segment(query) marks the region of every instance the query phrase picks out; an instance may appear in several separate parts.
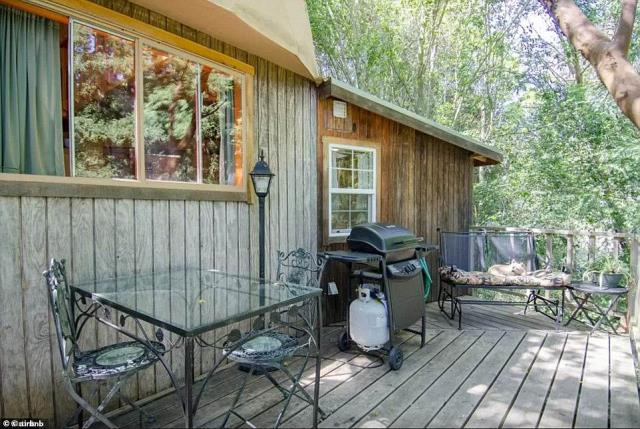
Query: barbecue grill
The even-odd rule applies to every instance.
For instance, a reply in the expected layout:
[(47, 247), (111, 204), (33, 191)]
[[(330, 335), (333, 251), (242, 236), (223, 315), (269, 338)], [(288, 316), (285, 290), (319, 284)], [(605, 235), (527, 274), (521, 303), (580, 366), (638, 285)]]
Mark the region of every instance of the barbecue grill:
[[(389, 343), (384, 349), (389, 355), (389, 363), (392, 369), (399, 369), (403, 360), (402, 350), (393, 345), (394, 334), (401, 330), (407, 330), (421, 335), (421, 348), (425, 342), (424, 277), (419, 259), (429, 250), (434, 250), (436, 246), (424, 246), (423, 240), (404, 228), (393, 224), (369, 223), (353, 227), (347, 239), (348, 251), (325, 252), (327, 259), (346, 263), (351, 273), (351, 288), (355, 279), (358, 284), (374, 283), (384, 295), (386, 300), (388, 317)], [(349, 318), (347, 314), (347, 329), (340, 337), (338, 346), (343, 351), (349, 349), (352, 342), (349, 333)], [(419, 332), (408, 328), (421, 318), (422, 328)]]

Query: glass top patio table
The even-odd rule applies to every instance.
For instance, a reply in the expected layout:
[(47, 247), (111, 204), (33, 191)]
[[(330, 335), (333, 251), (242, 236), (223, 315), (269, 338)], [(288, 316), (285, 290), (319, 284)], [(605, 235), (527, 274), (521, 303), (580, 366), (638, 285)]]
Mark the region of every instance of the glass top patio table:
[(190, 337), (286, 306), (311, 299), (321, 294), (321, 289), (278, 281), (272, 281), (234, 275), (215, 270), (185, 269), (162, 273), (144, 274), (71, 284), (71, 291), (182, 336)]

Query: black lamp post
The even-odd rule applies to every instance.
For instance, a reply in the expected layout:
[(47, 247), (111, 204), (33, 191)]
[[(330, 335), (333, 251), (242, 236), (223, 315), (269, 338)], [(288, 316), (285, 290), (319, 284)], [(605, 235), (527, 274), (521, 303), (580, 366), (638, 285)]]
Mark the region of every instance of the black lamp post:
[[(264, 153), (262, 150), (258, 160), (250, 174), (254, 189), (259, 201), (259, 276), (262, 287), (265, 276), (265, 213), (264, 202), (265, 198), (269, 193), (271, 181), (274, 175), (269, 168), (268, 164), (264, 160)], [(265, 300), (263, 287), (260, 288), (260, 304), (263, 305)]]

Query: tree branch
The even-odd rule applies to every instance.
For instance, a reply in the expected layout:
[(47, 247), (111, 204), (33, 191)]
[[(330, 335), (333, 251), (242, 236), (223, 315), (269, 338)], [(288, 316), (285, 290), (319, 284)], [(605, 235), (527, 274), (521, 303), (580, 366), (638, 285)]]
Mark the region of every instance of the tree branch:
[(556, 0), (554, 3), (553, 11), (563, 32), (572, 44), (587, 60), (593, 64), (598, 63), (602, 54), (601, 49), (597, 49), (604, 43), (612, 41), (591, 22), (573, 0)]
[(573, 0), (540, 0), (546, 8), (554, 14), (563, 32), (572, 44), (594, 68), (598, 76), (613, 98), (622, 112), (640, 129), (640, 76), (626, 57), (633, 25), (637, 0), (622, 0), (623, 9), (620, 22), (614, 40), (610, 39), (590, 22)]
[(622, 0), (622, 10), (620, 18), (614, 37), (614, 42), (616, 45), (623, 53), (626, 56), (629, 50), (633, 29), (637, 6), (637, 0)]

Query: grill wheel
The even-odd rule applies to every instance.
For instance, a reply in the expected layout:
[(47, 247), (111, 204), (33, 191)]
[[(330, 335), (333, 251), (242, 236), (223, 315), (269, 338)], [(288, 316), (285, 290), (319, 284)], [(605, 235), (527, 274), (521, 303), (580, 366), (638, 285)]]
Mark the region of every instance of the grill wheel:
[(403, 363), (403, 353), (401, 349), (398, 347), (394, 346), (390, 349), (389, 354), (389, 364), (392, 370), (396, 370), (400, 369)]

